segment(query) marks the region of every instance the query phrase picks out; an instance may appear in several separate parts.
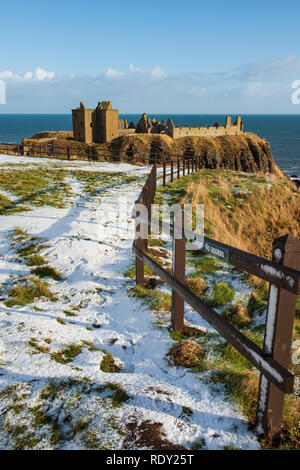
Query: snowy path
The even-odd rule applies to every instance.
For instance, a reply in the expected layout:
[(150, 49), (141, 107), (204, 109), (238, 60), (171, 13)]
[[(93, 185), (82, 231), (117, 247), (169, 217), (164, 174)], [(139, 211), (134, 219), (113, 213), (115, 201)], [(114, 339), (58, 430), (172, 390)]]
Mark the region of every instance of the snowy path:
[[(255, 436), (248, 431), (248, 423), (231, 402), (226, 401), (222, 391), (215, 391), (186, 369), (170, 366), (165, 357), (173, 342), (166, 328), (155, 325), (156, 318), (139, 300), (129, 297), (127, 289), (135, 283), (122, 275), (134, 263), (131, 250), (134, 231), (131, 210), (143, 183), (135, 182), (109, 189), (95, 197), (86, 194), (80, 181), (71, 180), (74, 204), (62, 210), (48, 207), (36, 208), (29, 212), (0, 217), (0, 282), (7, 282), (10, 274), (28, 275), (28, 267), (16, 260), (8, 234), (18, 226), (31, 235), (45, 239), (49, 246), (41, 253), (63, 276), (63, 281), (49, 283), (57, 301), (36, 300), (34, 304), (9, 308), (5, 306), (4, 299), (0, 299), (0, 365), (0, 391), (18, 382), (17, 400), (23, 405), (22, 410), (8, 409), (9, 398), (3, 393), (0, 399), (0, 415), (1, 419), (0, 448), (7, 448), (15, 445), (11, 435), (16, 423), (24, 423), (27, 427), (33, 408), (39, 405), (48, 416), (58, 416), (55, 422), (60, 428), (61, 436), (55, 446), (62, 449), (92, 448), (91, 441), (101, 442), (102, 448), (136, 448), (137, 444), (129, 444), (126, 435), (126, 423), (134, 422), (138, 425), (149, 421), (161, 424), (165, 440), (189, 448), (198, 443), (206, 449), (220, 449), (229, 445), (244, 449), (258, 449), (259, 445)], [(43, 423), (38, 427), (32, 424), (31, 433), (35, 448), (53, 448), (53, 424)], [(94, 388), (113, 382), (121, 385), (130, 398), (119, 407), (112, 408), (106, 395)], [(63, 364), (54, 361), (50, 354), (77, 343), (94, 346), (84, 347), (71, 363)], [(41, 390), (52, 378), (59, 382), (72, 377), (75, 381), (51, 400), (41, 399)], [(100, 363), (105, 354), (102, 350), (111, 353), (122, 368), (120, 373), (105, 373), (100, 370)], [(33, 337), (41, 345), (48, 345), (49, 352), (34, 351), (28, 344)], [(130, 202), (117, 219), (113, 216), (122, 196)], [(77, 418), (89, 420), (86, 429), (73, 433)], [(76, 316), (67, 316), (62, 313), (75, 307)], [(116, 165), (116, 171), (128, 172), (128, 166)], [(103, 170), (112, 172), (113, 165), (106, 164)], [(136, 174), (147, 173), (148, 169), (139, 169)], [(95, 168), (97, 164), (87, 164), (84, 168)], [(64, 324), (58, 323), (57, 318), (63, 318)], [(99, 163), (96, 171), (102, 170)], [(126, 231), (127, 220), (130, 226)]]

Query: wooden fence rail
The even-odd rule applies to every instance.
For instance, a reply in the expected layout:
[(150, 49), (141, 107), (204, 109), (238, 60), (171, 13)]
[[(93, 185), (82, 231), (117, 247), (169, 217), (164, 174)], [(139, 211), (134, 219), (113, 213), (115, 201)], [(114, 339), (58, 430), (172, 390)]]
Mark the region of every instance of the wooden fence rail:
[(200, 167), (200, 156), (169, 154), (153, 152), (143, 152), (131, 150), (110, 148), (106, 150), (96, 148), (87, 144), (81, 146), (67, 145), (61, 145), (57, 142), (52, 141), (48, 143), (40, 144), (38, 142), (34, 144), (0, 143), (0, 154), (20, 156), (39, 157), (63, 159), (69, 160), (78, 159), (93, 161), (126, 162), (133, 164), (163, 165), (163, 161), (171, 166), (171, 172), (167, 176), (171, 176), (172, 181), (176, 177), (175, 173), (177, 168), (177, 177), (178, 175), (178, 168), (182, 167), (183, 176), (185, 173), (185, 168)]
[[(146, 265), (172, 289), (172, 329), (182, 330), (184, 326), (184, 303), (185, 301), (225, 338), (241, 354), (260, 371), (260, 385), (258, 398), (256, 422), (258, 433), (274, 436), (281, 430), (284, 395), (293, 392), (294, 376), (288, 369), (291, 349), (294, 317), (297, 297), (300, 293), (300, 241), (288, 235), (275, 240), (273, 246), (273, 259), (270, 261), (247, 252), (186, 230), (182, 223), (184, 217), (175, 215), (173, 224), (154, 219), (151, 208), (154, 203), (157, 182), (162, 178), (162, 184), (166, 186), (168, 177), (171, 181), (184, 175), (192, 173), (200, 169), (200, 161), (195, 156), (181, 160), (177, 160), (177, 171), (174, 172), (174, 161), (170, 166), (170, 173), (167, 173), (167, 163), (163, 162), (163, 174), (158, 176), (156, 164), (152, 169), (135, 206), (134, 214), (136, 221), (136, 235), (132, 250), (136, 257), (136, 281), (138, 285), (144, 285), (144, 266)], [(185, 245), (188, 238), (197, 241), (202, 251), (223, 260), (241, 270), (254, 275), (270, 283), (264, 344), (262, 349), (193, 293), (185, 285)], [(142, 226), (147, 234), (152, 224), (163, 232), (173, 235), (173, 270), (171, 274), (147, 255), (147, 241), (139, 236)], [(148, 211), (146, 219), (141, 213), (140, 204), (145, 205)], [(181, 239), (174, 237), (175, 230), (181, 230), (183, 235)]]

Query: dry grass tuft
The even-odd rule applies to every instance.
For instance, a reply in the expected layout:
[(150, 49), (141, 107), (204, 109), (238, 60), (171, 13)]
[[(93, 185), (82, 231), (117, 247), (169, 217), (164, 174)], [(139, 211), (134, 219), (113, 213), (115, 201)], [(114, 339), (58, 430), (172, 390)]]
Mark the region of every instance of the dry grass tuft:
[(186, 279), (186, 287), (187, 287), (196, 295), (200, 296), (205, 294), (209, 287), (206, 282), (203, 278), (190, 278)]
[(247, 310), (243, 305), (242, 301), (240, 301), (233, 305), (232, 305), (223, 312), (222, 316), (233, 323), (234, 324), (239, 327), (242, 328), (249, 326), (252, 322)]
[(179, 366), (183, 366), (187, 368), (192, 368), (197, 367), (202, 365), (205, 353), (204, 348), (199, 344), (193, 341), (188, 341), (184, 342), (181, 342), (174, 345), (169, 352), (167, 356), (173, 365)]

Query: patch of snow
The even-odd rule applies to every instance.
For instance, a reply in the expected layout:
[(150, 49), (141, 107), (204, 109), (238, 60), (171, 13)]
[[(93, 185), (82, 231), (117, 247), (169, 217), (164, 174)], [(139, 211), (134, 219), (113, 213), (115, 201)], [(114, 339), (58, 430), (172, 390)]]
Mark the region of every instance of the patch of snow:
[[(106, 439), (112, 449), (122, 449), (124, 438), (108, 425), (112, 418), (123, 425), (134, 417), (139, 422), (148, 420), (162, 424), (167, 440), (190, 448), (198, 439), (204, 439), (208, 449), (220, 449), (230, 444), (242, 449), (260, 449), (256, 435), (249, 431), (247, 421), (235, 404), (227, 400), (223, 390), (215, 391), (197, 376), (180, 367), (171, 367), (165, 357), (173, 343), (166, 328), (158, 328), (155, 324), (156, 318), (148, 308), (137, 299), (128, 296), (128, 288), (136, 284), (122, 275), (133, 264), (132, 245), (134, 234), (134, 222), (131, 218), (132, 209), (143, 184), (142, 180), (107, 190), (98, 198), (85, 195), (83, 185), (75, 181), (68, 181), (73, 187), (74, 204), (69, 208), (35, 207), (31, 212), (0, 216), (0, 282), (11, 283), (10, 275), (25, 276), (31, 269), (17, 261), (8, 234), (18, 226), (32, 236), (41, 237), (49, 246), (40, 253), (64, 276), (61, 282), (49, 281), (50, 289), (57, 299), (56, 303), (40, 298), (32, 305), (5, 307), (4, 298), (0, 299), (0, 315), (1, 339), (4, 345), (1, 352), (0, 390), (18, 382), (24, 390), (30, 388), (31, 394), (26, 402), (26, 408), (39, 404), (38, 393), (53, 379), (57, 384), (67, 379), (74, 380), (73, 389), (63, 391), (63, 397), (48, 403), (50, 412), (59, 417), (61, 423), (68, 415), (72, 419), (89, 416), (100, 441)], [(97, 171), (121, 172), (145, 176), (150, 167), (134, 167), (130, 165), (95, 162), (68, 162), (29, 158), (35, 168), (46, 165)], [(93, 392), (93, 387), (100, 387), (112, 381), (123, 387), (131, 399), (114, 411), (99, 393)], [(93, 344), (96, 350), (83, 349), (70, 364), (60, 364), (50, 356), (71, 344)], [(129, 230), (111, 216), (123, 196), (129, 199), (127, 218), (131, 220)], [(123, 369), (119, 374), (106, 373), (100, 370), (100, 363), (104, 356), (104, 351), (110, 352)], [(60, 449), (79, 449), (85, 446), (71, 435), (60, 443)], [(212, 331), (200, 317), (187, 307), (186, 318), (201, 328)], [(0, 166), (9, 163), (28, 163), (27, 157), (0, 156)], [(36, 352), (28, 343), (32, 338), (49, 348), (49, 353)], [(0, 449), (9, 448), (10, 439), (3, 428), (0, 432)], [(80, 392), (80, 387), (86, 377), (91, 382), (90, 391)], [(183, 415), (183, 407), (191, 408), (192, 415), (188, 417)], [(39, 443), (40, 448), (52, 447), (46, 439)], [(76, 316), (66, 316), (64, 312), (74, 309)], [(57, 318), (63, 318), (65, 325), (58, 322)]]
[(271, 284), (270, 289), (269, 300), (267, 318), (266, 328), (265, 343), (266, 353), (271, 354), (273, 346), (273, 342), (275, 329), (278, 300), (279, 294), (279, 289), (275, 286)]

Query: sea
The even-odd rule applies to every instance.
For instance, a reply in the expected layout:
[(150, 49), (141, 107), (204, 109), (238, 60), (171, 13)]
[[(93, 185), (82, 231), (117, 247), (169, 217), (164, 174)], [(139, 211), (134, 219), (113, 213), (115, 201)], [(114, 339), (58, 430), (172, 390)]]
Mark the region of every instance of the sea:
[[(274, 158), (279, 167), (289, 176), (294, 175), (300, 176), (300, 115), (242, 115), (245, 127), (245, 131), (254, 133), (266, 139), (270, 142)], [(12, 142), (21, 143), (23, 137), (30, 137), (38, 132), (45, 131), (72, 131), (72, 116), (68, 114), (0, 114), (0, 142)], [(148, 114), (150, 118), (154, 117), (160, 121), (171, 118), (176, 126), (189, 126), (212, 125), (217, 122), (221, 123), (225, 123), (225, 115), (179, 114), (155, 114), (157, 115)], [(140, 118), (141, 114), (120, 114), (120, 118), (125, 119), (136, 124)]]

